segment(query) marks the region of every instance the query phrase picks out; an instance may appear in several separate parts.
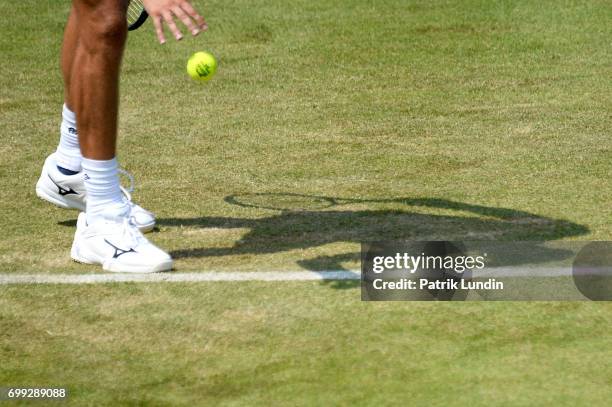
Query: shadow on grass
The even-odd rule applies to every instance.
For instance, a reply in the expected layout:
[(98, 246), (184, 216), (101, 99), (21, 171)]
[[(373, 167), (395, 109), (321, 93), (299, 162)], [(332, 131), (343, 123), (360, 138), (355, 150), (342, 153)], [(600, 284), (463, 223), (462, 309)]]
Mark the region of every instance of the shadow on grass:
[[(276, 211), (270, 216), (258, 218), (214, 217), (180, 218), (158, 218), (158, 225), (172, 227), (182, 226), (208, 228), (248, 228), (248, 232), (230, 248), (213, 248), (207, 247), (176, 250), (170, 253), (174, 258), (211, 257), (242, 254), (265, 254), (316, 247), (339, 242), (359, 243), (365, 241), (388, 240), (466, 240), (532, 240), (545, 259), (564, 259), (572, 252), (544, 247), (539, 242), (583, 235), (589, 231), (587, 227), (561, 219), (553, 219), (522, 211), (469, 204), (442, 199), (426, 198), (359, 199), (284, 193), (261, 193), (226, 196), (225, 202), (246, 208), (266, 209)], [(310, 271), (345, 270), (342, 264), (348, 262), (359, 262), (361, 254), (357, 251), (296, 261), (298, 265)], [(349, 288), (357, 286), (359, 281), (334, 281), (328, 283), (336, 288)], [(521, 264), (520, 257), (503, 265)], [(368, 209), (382, 206), (393, 206), (393, 209)], [(74, 222), (60, 222), (72, 226)], [(354, 210), (354, 206), (366, 208)], [(424, 213), (428, 212), (441, 212), (436, 214)]]
[[(212, 217), (159, 219), (157, 224), (165, 226), (183, 226), (209, 228), (249, 228), (248, 232), (230, 248), (197, 248), (177, 250), (170, 253), (174, 258), (206, 257), (245, 254), (275, 253), (297, 249), (305, 249), (340, 242), (359, 243), (365, 241), (392, 240), (522, 240), (545, 241), (586, 234), (588, 227), (560, 219), (552, 219), (522, 211), (469, 204), (441, 199), (423, 198), (358, 199), (283, 193), (265, 193), (261, 194), (232, 195), (225, 198), (227, 203), (244, 207), (274, 210), (275, 214), (261, 218)], [(310, 271), (344, 270), (343, 263), (360, 261), (360, 252), (350, 252), (297, 261), (300, 266)], [(540, 246), (543, 259), (564, 258), (572, 253)], [(331, 283), (339, 288), (352, 287), (360, 283), (353, 281), (337, 281)], [(366, 209), (347, 210), (341, 206), (366, 206)], [(395, 207), (392, 209), (367, 209), (382, 205)], [(423, 210), (443, 212), (445, 214), (424, 214)]]

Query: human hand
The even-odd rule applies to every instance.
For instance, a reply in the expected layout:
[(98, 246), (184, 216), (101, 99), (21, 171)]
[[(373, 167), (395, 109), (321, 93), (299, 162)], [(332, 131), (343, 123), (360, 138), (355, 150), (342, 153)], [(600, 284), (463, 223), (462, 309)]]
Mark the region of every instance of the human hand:
[(172, 33), (177, 40), (181, 40), (183, 36), (181, 32), (174, 21), (175, 17), (182, 21), (182, 22), (194, 36), (198, 34), (202, 31), (206, 31), (208, 27), (203, 17), (194, 9), (189, 0), (143, 0), (144, 7), (153, 21), (158, 39), (161, 44), (166, 43), (163, 27), (164, 21)]

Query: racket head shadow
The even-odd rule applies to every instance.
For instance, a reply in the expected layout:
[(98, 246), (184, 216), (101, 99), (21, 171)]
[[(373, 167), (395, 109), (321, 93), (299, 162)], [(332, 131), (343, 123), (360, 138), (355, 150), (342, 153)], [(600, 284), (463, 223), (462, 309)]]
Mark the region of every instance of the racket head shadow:
[(335, 198), (293, 193), (247, 193), (243, 194), (236, 194), (228, 196), (224, 199), (227, 203), (247, 208), (267, 209), (288, 212), (299, 212), (323, 210), (329, 208), (338, 204)]

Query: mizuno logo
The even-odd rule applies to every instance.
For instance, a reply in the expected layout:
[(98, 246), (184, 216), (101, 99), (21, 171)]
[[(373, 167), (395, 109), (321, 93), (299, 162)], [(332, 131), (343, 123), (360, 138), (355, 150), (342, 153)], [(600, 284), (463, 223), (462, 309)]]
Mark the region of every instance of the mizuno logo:
[(109, 245), (114, 248), (115, 251), (113, 255), (113, 258), (117, 258), (126, 253), (135, 252), (136, 252), (133, 247), (128, 250), (122, 249), (114, 245), (107, 240), (105, 239), (103, 240)]
[(78, 134), (76, 128), (70, 127), (69, 126), (68, 131), (69, 133), (75, 135), (77, 135)]
[(66, 189), (58, 184), (52, 179), (50, 175), (49, 176), (48, 174), (49, 178), (58, 189), (58, 193), (62, 196), (73, 194), (78, 195), (78, 193), (71, 188)]

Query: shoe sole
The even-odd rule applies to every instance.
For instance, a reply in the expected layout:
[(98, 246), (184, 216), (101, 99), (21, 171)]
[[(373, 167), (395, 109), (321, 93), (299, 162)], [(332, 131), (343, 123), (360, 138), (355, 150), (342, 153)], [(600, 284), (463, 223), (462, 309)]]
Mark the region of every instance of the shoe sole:
[(110, 262), (103, 264), (103, 270), (111, 272), (124, 273), (153, 273), (171, 271), (174, 262), (170, 259), (170, 260), (159, 263), (153, 266), (136, 266), (126, 267), (118, 264), (114, 262)]
[(140, 232), (145, 233), (151, 232), (154, 228), (156, 223), (154, 222), (151, 223), (146, 225), (139, 225), (137, 226), (140, 231)]

